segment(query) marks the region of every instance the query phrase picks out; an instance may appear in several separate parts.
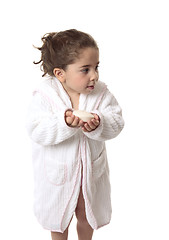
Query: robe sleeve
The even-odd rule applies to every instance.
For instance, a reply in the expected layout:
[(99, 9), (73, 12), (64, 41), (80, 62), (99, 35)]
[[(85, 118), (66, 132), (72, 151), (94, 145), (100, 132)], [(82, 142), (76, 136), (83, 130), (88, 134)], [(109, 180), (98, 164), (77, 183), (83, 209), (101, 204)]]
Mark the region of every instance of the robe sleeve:
[(28, 110), (28, 114), (26, 122), (26, 127), (29, 135), (32, 140), (37, 143), (43, 145), (54, 145), (64, 141), (76, 134), (78, 130), (77, 128), (72, 128), (67, 125), (65, 121), (65, 113), (68, 109), (65, 105), (65, 108), (63, 107), (56, 112), (53, 112), (52, 109), (51, 104), (47, 101), (38, 93), (36, 93), (33, 97), (33, 98)]
[(87, 137), (95, 140), (102, 141), (108, 140), (114, 138), (120, 133), (124, 126), (124, 121), (122, 116), (122, 112), (121, 108), (118, 103), (114, 96), (110, 92), (107, 88), (99, 107), (98, 106), (98, 110), (92, 111), (92, 112), (97, 114), (100, 118), (100, 124), (94, 131), (88, 132), (84, 132), (84, 133)]

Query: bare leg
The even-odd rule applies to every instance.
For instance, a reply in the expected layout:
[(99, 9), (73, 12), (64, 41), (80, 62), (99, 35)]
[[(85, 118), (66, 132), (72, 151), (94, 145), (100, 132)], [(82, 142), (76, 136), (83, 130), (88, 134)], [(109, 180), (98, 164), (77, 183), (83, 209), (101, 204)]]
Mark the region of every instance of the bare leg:
[(51, 234), (52, 240), (67, 240), (68, 236), (68, 228), (67, 228), (64, 233), (55, 232), (51, 232)]
[(85, 207), (85, 206), (82, 190), (81, 188), (78, 201), (77, 206), (75, 211), (77, 219), (77, 227), (78, 239), (81, 240), (90, 240), (92, 239), (93, 231), (93, 230), (89, 224), (86, 218)]
[(68, 238), (68, 229), (73, 217), (72, 217), (69, 224), (67, 228), (63, 233), (55, 232), (51, 232), (51, 234), (52, 240), (67, 240)]

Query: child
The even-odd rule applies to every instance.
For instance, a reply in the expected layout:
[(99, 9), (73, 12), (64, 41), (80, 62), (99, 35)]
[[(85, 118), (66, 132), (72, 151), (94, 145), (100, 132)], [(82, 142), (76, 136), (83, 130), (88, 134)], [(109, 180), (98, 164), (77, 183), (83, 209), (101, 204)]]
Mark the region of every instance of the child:
[[(88, 240), (92, 239), (93, 229), (97, 229), (109, 223), (111, 218), (111, 203), (110, 194), (109, 171), (106, 153), (105, 140), (111, 139), (117, 136), (123, 128), (124, 124), (121, 113), (121, 109), (113, 95), (109, 91), (104, 83), (98, 80), (99, 49), (93, 38), (87, 34), (73, 29), (56, 33), (49, 33), (42, 38), (43, 43), (42, 47), (38, 48), (41, 52), (41, 60), (35, 64), (41, 63), (41, 67), (44, 72), (43, 76), (49, 75), (34, 92), (33, 99), (28, 112), (27, 130), (33, 142), (33, 157), (35, 188), (35, 193), (34, 212), (40, 224), (45, 228), (51, 231), (52, 239), (57, 240), (67, 239), (68, 233), (68, 227), (75, 212), (77, 219), (77, 231), (79, 240)], [(73, 111), (78, 109), (87, 111), (93, 114), (93, 119), (85, 122), (73, 114)]]

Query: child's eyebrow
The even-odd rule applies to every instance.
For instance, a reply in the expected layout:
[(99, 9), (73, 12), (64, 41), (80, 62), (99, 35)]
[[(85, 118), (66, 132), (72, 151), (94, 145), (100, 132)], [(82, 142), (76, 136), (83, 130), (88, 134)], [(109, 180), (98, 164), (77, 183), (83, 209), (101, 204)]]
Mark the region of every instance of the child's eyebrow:
[[(81, 66), (81, 68), (88, 67), (92, 66), (90, 65), (85, 65)], [(97, 65), (101, 62), (99, 62), (95, 65)]]

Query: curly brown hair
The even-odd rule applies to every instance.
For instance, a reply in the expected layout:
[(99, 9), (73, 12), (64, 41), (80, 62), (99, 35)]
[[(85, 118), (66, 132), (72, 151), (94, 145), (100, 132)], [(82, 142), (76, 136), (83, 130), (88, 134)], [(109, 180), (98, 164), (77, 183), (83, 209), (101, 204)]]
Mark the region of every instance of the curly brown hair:
[(90, 47), (98, 49), (97, 43), (96, 42), (89, 34), (79, 31), (75, 29), (71, 29), (69, 30), (58, 32), (53, 32), (45, 34), (41, 39), (43, 43), (44, 44), (40, 47), (36, 47), (37, 49), (41, 51), (41, 57), (40, 61), (32, 63), (37, 64), (41, 63), (41, 70), (45, 73), (41, 76), (45, 76), (47, 74), (50, 76), (54, 76), (53, 72), (54, 68), (60, 68), (64, 70), (66, 70), (67, 65), (74, 63), (75, 61), (78, 57), (80, 53), (80, 50)]

